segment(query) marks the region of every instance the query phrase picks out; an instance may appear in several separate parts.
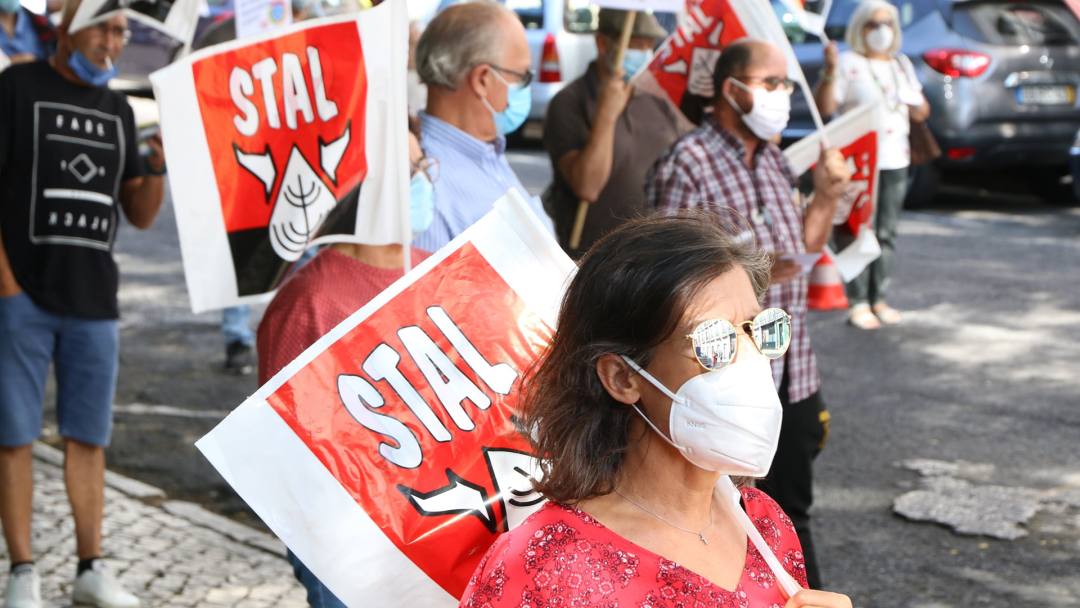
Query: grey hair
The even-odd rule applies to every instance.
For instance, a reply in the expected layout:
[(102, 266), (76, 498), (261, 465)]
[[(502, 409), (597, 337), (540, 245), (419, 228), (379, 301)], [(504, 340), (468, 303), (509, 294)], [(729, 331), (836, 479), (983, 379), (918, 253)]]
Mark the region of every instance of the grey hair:
[(883, 0), (862, 0), (850, 18), (845, 36), (845, 40), (850, 48), (861, 55), (866, 56), (869, 52), (864, 39), (863, 32), (864, 27), (874, 13), (879, 10), (885, 10), (889, 12), (892, 19), (894, 34), (893, 43), (887, 51), (887, 55), (894, 56), (900, 51), (902, 40), (899, 13), (895, 6)]
[(443, 10), (428, 24), (417, 44), (415, 56), (416, 69), (423, 84), (456, 90), (471, 69), (478, 65), (498, 62), (504, 33), (501, 20), (508, 16), (516, 20), (515, 14), (500, 4), (487, 0), (480, 0), (453, 5)]

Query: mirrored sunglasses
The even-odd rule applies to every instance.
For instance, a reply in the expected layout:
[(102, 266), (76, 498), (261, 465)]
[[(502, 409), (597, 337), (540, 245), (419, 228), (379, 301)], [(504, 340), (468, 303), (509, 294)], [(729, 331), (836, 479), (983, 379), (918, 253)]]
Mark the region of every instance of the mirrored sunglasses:
[(725, 319), (713, 319), (700, 322), (686, 338), (692, 342), (695, 359), (707, 370), (719, 369), (733, 362), (738, 352), (740, 331), (747, 333), (761, 353), (769, 359), (776, 359), (787, 353), (791, 340), (791, 316), (780, 308), (770, 308), (762, 311), (751, 320), (736, 325)]

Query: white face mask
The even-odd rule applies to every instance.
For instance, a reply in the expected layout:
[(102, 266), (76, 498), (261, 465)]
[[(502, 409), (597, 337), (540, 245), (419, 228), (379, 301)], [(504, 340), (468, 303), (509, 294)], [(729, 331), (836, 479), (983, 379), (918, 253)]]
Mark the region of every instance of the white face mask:
[(883, 25), (871, 30), (865, 37), (866, 44), (871, 51), (878, 53), (886, 53), (890, 48), (894, 40), (894, 32), (892, 27)]
[(683, 454), (688, 461), (703, 469), (736, 476), (763, 477), (768, 473), (777, 447), (782, 419), (782, 407), (773, 381), (769, 360), (750, 346), (731, 365), (690, 378), (675, 394), (629, 358), (622, 358), (638, 373), (672, 399), (669, 421), (670, 438), (666, 437), (638, 407), (634, 407), (650, 426), (664, 439)]
[(769, 141), (782, 132), (789, 122), (791, 106), (790, 93), (780, 88), (771, 92), (761, 88), (752, 88), (739, 81), (732, 78), (731, 81), (741, 88), (751, 93), (753, 97), (753, 105), (750, 112), (744, 114), (736, 102), (729, 96), (724, 95), (734, 109), (742, 114), (742, 120), (755, 136), (764, 141)]

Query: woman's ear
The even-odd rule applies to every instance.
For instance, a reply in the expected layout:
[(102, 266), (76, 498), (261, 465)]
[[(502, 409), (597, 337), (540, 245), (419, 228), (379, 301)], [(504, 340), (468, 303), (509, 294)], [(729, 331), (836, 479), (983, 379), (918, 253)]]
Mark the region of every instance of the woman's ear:
[(618, 355), (609, 353), (601, 356), (596, 363), (596, 372), (604, 388), (612, 398), (621, 403), (628, 405), (634, 405), (640, 401), (641, 395), (639, 388), (640, 376)]

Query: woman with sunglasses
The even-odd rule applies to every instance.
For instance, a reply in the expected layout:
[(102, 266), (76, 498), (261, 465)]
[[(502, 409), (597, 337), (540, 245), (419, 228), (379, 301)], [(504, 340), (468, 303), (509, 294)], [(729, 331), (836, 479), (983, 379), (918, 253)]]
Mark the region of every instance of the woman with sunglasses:
[(685, 214), (635, 220), (606, 235), (586, 255), (566, 294), (551, 347), (524, 383), (523, 423), (542, 459), (543, 478), (535, 484), (550, 502), (494, 544), (476, 570), (460, 604), (464, 607), (624, 606), (797, 607), (846, 608), (852, 605), (845, 596), (807, 589), (802, 552), (792, 522), (769, 497), (749, 486), (746, 479), (767, 473), (777, 444), (782, 412), (768, 361), (785, 353), (791, 338), (791, 318), (780, 309), (762, 310), (759, 303), (768, 285), (770, 262), (765, 254), (721, 228), (713, 215)]
[[(850, 49), (840, 54), (835, 43), (826, 45), (823, 70), (814, 96), (822, 115), (846, 112), (867, 103), (879, 104), (884, 110), (884, 123), (879, 132), (878, 148), (879, 180), (877, 204), (869, 223), (882, 248), (882, 255), (846, 287), (850, 305), (849, 322), (860, 329), (877, 329), (883, 324), (895, 324), (901, 322), (901, 314), (886, 302), (886, 293), (894, 261), (894, 243), (902, 207), (907, 194), (907, 180), (911, 157), (909, 141), (910, 121), (922, 123), (929, 119), (930, 109), (910, 60), (901, 52), (901, 32), (897, 7), (883, 0), (863, 0), (854, 11), (847, 28), (846, 41)], [(855, 235), (841, 227), (836, 233), (837, 247), (844, 247), (854, 241)]]

